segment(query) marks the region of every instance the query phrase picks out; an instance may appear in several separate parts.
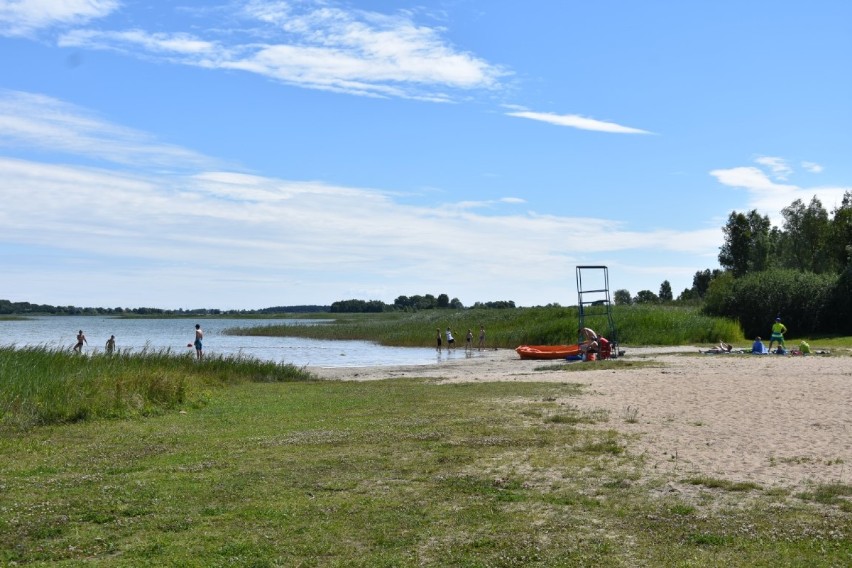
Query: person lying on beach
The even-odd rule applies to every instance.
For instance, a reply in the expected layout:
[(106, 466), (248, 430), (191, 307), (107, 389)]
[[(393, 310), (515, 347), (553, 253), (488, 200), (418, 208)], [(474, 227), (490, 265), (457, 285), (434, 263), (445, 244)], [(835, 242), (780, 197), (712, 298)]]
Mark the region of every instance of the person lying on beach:
[(704, 352), (708, 354), (714, 354), (731, 353), (733, 348), (732, 345), (720, 340), (719, 345), (712, 348)]

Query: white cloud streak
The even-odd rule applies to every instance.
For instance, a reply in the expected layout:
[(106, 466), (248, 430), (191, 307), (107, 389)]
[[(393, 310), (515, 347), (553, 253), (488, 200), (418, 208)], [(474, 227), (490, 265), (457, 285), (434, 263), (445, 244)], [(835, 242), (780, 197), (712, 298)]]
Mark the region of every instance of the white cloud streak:
[(115, 11), (120, 5), (117, 0), (0, 0), (0, 35), (13, 36), (30, 36), (41, 30), (50, 28), (84, 24), (96, 19), (105, 17)]
[(212, 165), (215, 161), (180, 147), (159, 143), (148, 134), (111, 124), (75, 106), (43, 95), (0, 89), (0, 147), (14, 148), (27, 147), (85, 157), (97, 160), (146, 167), (199, 167)]
[(240, 13), (253, 26), (242, 40), (236, 38), (244, 34), (219, 34), (214, 31), (205, 32), (210, 38), (184, 33), (150, 33), (143, 30), (112, 31), (74, 30), (62, 35), (59, 46), (120, 51), (129, 54), (160, 58), (176, 63), (214, 69), (238, 70), (253, 73), (296, 86), (373, 97), (397, 97), (446, 102), (454, 99), (454, 93), (478, 89), (495, 89), (500, 87), (500, 79), (508, 74), (506, 70), (451, 45), (442, 35), (442, 29), (418, 25), (403, 13), (391, 16), (372, 12), (337, 8), (322, 2), (248, 2)]
[(572, 114), (565, 115), (528, 111), (515, 111), (506, 113), (509, 116), (528, 119), (548, 123), (554, 125), (592, 131), (621, 134), (651, 134), (651, 132), (636, 128), (621, 125), (613, 122), (603, 121)]

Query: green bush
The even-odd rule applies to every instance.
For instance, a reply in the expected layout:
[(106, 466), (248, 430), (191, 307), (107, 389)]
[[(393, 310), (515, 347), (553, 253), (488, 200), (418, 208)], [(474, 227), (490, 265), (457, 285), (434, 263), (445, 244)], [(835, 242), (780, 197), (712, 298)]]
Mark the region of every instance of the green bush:
[(852, 334), (852, 266), (850, 266), (839, 276), (829, 298), (823, 321), (827, 331), (845, 335)]
[(751, 273), (735, 280), (728, 274), (713, 281), (706, 297), (705, 312), (711, 315), (734, 318), (739, 321), (746, 335), (750, 337), (768, 333), (771, 324), (777, 316), (781, 316), (786, 326), (797, 336), (826, 331), (828, 324), (826, 319), (837, 280), (837, 276), (790, 270), (771, 270)]

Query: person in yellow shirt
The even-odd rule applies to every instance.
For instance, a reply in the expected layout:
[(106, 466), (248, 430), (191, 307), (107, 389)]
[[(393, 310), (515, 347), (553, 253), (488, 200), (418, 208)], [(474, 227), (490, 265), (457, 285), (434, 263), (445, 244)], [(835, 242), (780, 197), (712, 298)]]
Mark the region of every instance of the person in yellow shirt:
[(786, 351), (786, 345), (784, 339), (784, 335), (787, 331), (786, 326), (781, 322), (781, 318), (779, 316), (772, 325), (771, 330), (771, 335), (769, 345), (770, 353), (772, 349), (773, 342), (777, 341), (780, 347)]

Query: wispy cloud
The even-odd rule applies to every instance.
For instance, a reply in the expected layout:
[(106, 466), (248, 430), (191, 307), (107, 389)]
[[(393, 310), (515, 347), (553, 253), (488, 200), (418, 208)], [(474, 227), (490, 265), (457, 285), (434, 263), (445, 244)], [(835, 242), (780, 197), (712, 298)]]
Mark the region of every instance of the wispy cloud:
[(25, 148), (83, 156), (93, 160), (148, 167), (197, 167), (211, 164), (215, 161), (183, 148), (158, 142), (148, 134), (112, 124), (75, 106), (44, 95), (0, 89), (0, 148), (5, 147), (20, 149)]
[(823, 166), (817, 163), (807, 161), (803, 161), (801, 164), (802, 168), (811, 173), (822, 173), (823, 169)]
[(522, 118), (549, 123), (554, 125), (574, 128), (584, 130), (622, 134), (651, 134), (651, 132), (636, 128), (625, 126), (612, 122), (598, 120), (573, 114), (563, 115), (548, 113), (518, 110), (506, 113), (509, 116)]
[(793, 173), (793, 169), (784, 158), (765, 156), (756, 158), (755, 162), (767, 168), (773, 177), (779, 180), (784, 181)]
[(119, 6), (118, 0), (0, 0), (0, 35), (15, 36), (29, 36), (40, 30), (56, 27), (84, 24), (92, 20), (104, 17), (116, 10)]
[(340, 8), (325, 2), (250, 2), (242, 6), (237, 15), (248, 20), (250, 27), (240, 33), (220, 33), (211, 29), (202, 36), (180, 32), (172, 33), (152, 33), (137, 29), (121, 31), (75, 30), (65, 34), (59, 39), (60, 46), (117, 50), (130, 54), (167, 59), (171, 62), (213, 69), (239, 70), (268, 77), (290, 85), (375, 97), (398, 97), (450, 102), (458, 91), (498, 88), (507, 71), (453, 45), (445, 38), (443, 29), (416, 24), (404, 11), (394, 15)]

